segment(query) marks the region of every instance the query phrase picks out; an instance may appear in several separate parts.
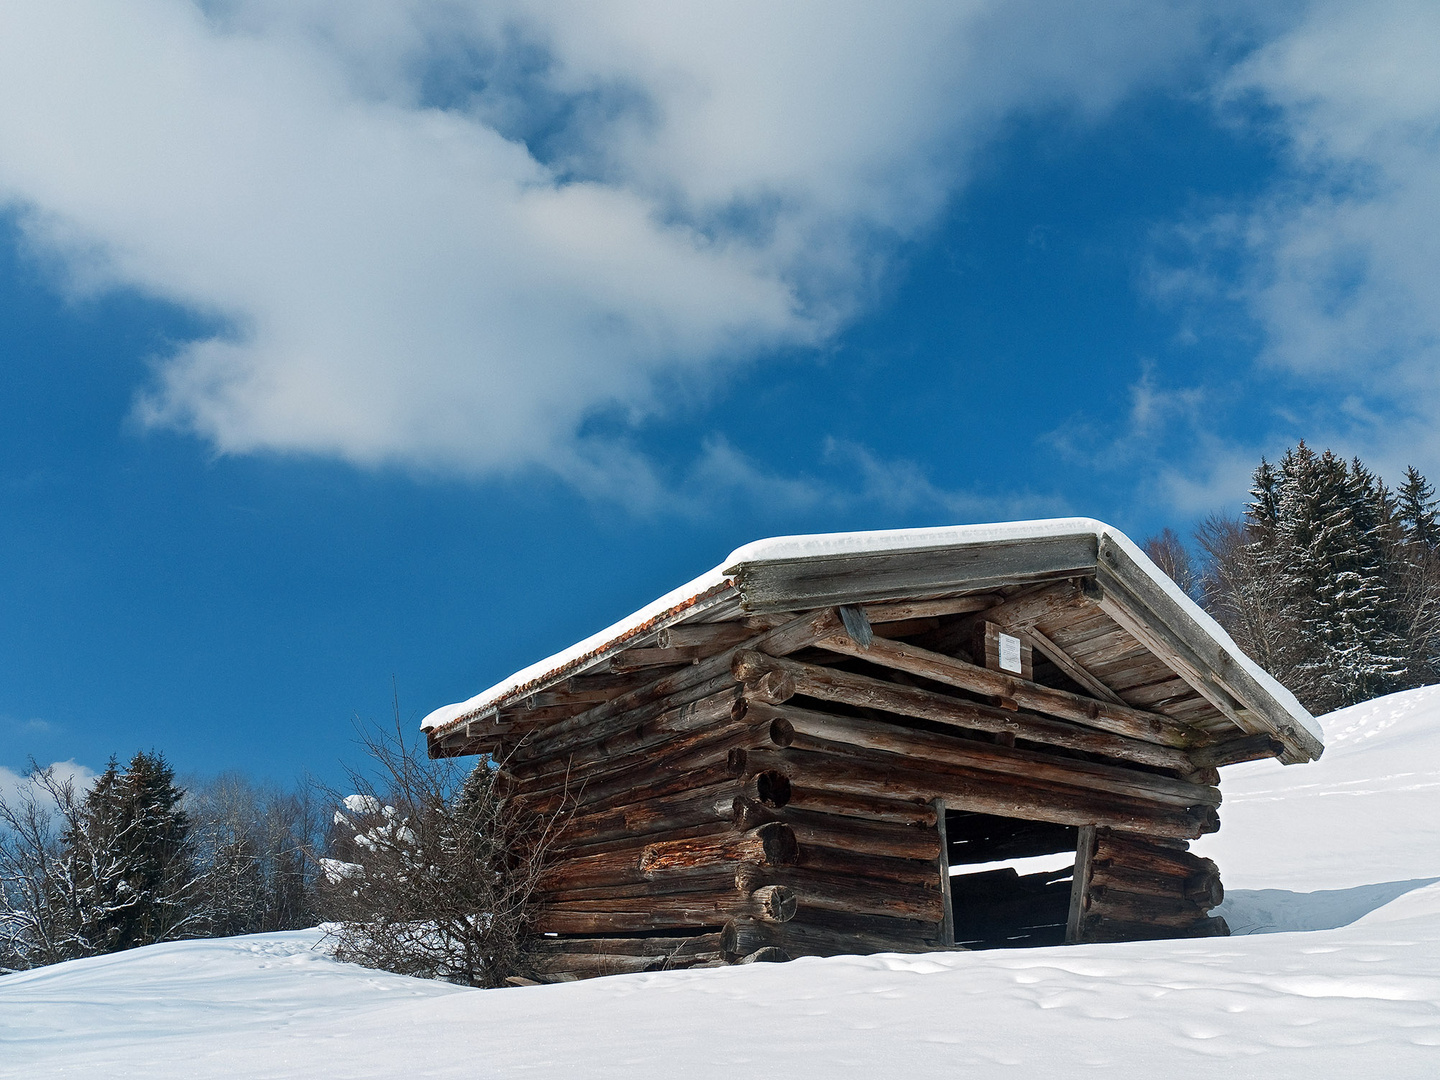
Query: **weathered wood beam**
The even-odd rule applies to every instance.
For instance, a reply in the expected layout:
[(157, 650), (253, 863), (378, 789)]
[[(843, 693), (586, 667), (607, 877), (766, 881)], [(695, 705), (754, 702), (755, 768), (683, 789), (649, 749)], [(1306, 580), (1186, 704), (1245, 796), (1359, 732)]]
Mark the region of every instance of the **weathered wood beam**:
[(707, 692), (694, 696), (702, 697), (720, 690), (735, 654), (743, 649), (756, 650), (769, 655), (783, 655), (810, 646), (819, 634), (833, 630), (839, 620), (832, 609), (819, 612), (807, 612), (720, 653), (601, 703), (578, 715), (549, 725), (542, 731), (531, 733), (524, 744), (515, 748), (514, 755), (521, 760), (546, 756), (555, 752), (576, 732), (591, 730), (601, 735), (600, 724), (606, 723), (617, 729), (661, 713), (681, 703), (676, 697), (704, 686)]
[(754, 715), (775, 715), (768, 733), (775, 746), (832, 753), (849, 746), (929, 763), (945, 763), (976, 770), (1088, 788), (1180, 807), (1220, 805), (1219, 789), (1123, 767), (1106, 765), (1045, 754), (1041, 752), (935, 734), (862, 718), (842, 717), (793, 708), (757, 707)]
[(1092, 872), (1092, 864), (1096, 843), (1096, 828), (1090, 824), (1079, 829), (1065, 936), (1065, 942), (1071, 944), (1082, 941), (1083, 920), (1088, 904), (1088, 893)]
[(670, 648), (631, 648), (617, 654), (610, 662), (610, 667), (613, 672), (620, 674), (644, 670), (649, 668), (670, 666), (675, 667), (691, 664), (696, 664), (703, 658), (704, 650), (696, 645)]
[(1087, 690), (1097, 699), (1121, 706), (1128, 705), (1119, 695), (1036, 628), (1019, 630), (1019, 636), (1052, 662), (1070, 679)]
[(795, 786), (825, 787), (838, 792), (886, 798), (943, 798), (950, 807), (1009, 817), (1071, 825), (1093, 824), (1163, 836), (1193, 838), (1218, 829), (1218, 816), (1213, 807), (1203, 806), (1186, 809), (1059, 784), (1044, 785), (939, 763), (905, 761), (894, 755), (858, 750), (842, 754), (824, 754), (793, 750), (747, 751), (745, 766), (750, 775), (769, 772), (782, 777)]
[(903, 642), (875, 638), (867, 649), (846, 635), (836, 633), (822, 638), (816, 643), (827, 650), (912, 674), (974, 693), (1009, 700), (1022, 707), (1104, 731), (1182, 749), (1194, 740), (1190, 728), (1161, 715), (1058, 690)]
[(1261, 734), (1237, 737), (1197, 747), (1191, 755), (1197, 766), (1217, 768), (1242, 762), (1280, 756), (1285, 752), (1284, 742), (1269, 732)]
[(534, 920), (535, 931), (543, 933), (593, 934), (725, 925), (729, 920), (746, 919), (780, 923), (794, 917), (797, 902), (793, 893), (784, 886), (766, 886), (749, 896), (730, 890), (709, 894), (662, 895), (626, 900), (552, 901), (542, 906)]
[(943, 947), (952, 947), (955, 941), (954, 928), (954, 917), (945, 806), (943, 797), (932, 800), (937, 820), (937, 836), (939, 851), (936, 860), (936, 868), (939, 879), (943, 907), (939, 939), (939, 944)]
[(903, 601), (863, 605), (865, 613), (871, 623), (888, 623), (958, 615), (986, 610), (1001, 602), (1004, 598), (995, 592), (940, 599)]
[(745, 562), (727, 568), (741, 594), (746, 612), (792, 610), (848, 603), (896, 602), (910, 596), (987, 590), (1009, 585), (1091, 572), (1096, 564), (1096, 537), (1089, 532), (1076, 535), (1008, 540), (990, 543)]
[(1103, 592), (1101, 606), (1135, 635), (1160, 656), (1158, 645), (1166, 650), (1162, 658), (1207, 698), (1214, 696), (1230, 710), (1227, 715), (1244, 732), (1255, 735), (1262, 726), (1278, 736), (1288, 749), (1282, 761), (1289, 763), (1316, 759), (1323, 751), (1323, 744), (1302, 727), (1257, 680), (1207, 633), (1115, 543), (1107, 538), (1099, 547), (1097, 581)]
[(921, 688), (906, 686), (863, 675), (789, 660), (746, 653), (736, 659), (736, 675), (747, 683), (746, 699), (748, 703), (750, 679), (775, 671), (790, 679), (795, 693), (812, 698), (878, 710), (973, 731), (1011, 734), (1016, 738), (1184, 772), (1193, 768), (1185, 752), (1175, 747), (1027, 713), (998, 709)]

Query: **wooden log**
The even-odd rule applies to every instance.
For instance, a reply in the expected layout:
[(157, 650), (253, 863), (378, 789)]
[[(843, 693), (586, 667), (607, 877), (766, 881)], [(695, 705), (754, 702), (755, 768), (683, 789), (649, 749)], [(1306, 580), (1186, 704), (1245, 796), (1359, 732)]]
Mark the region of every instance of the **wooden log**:
[[(675, 689), (673, 693), (655, 697), (622, 712), (618, 712), (583, 725), (551, 724), (539, 730), (527, 731), (508, 748), (508, 759), (514, 767), (525, 762), (564, 757), (576, 748), (589, 745), (619, 733), (632, 730), (642, 724), (667, 714), (682, 710), (688, 705), (707, 708), (715, 708), (711, 700), (734, 689), (733, 675), (727, 679), (723, 672), (711, 674), (708, 678)], [(595, 708), (608, 707), (615, 699)]]
[(1213, 861), (1181, 849), (1169, 848), (1154, 842), (1151, 836), (1118, 835), (1111, 831), (1103, 831), (1097, 836), (1096, 867), (1116, 865), (1182, 878), (1198, 874), (1218, 875), (1219, 869)]
[(789, 962), (792, 958), (788, 951), (778, 947), (768, 946), (756, 950), (743, 956), (734, 963), (739, 965), (755, 963), (778, 963)]
[(1090, 605), (1078, 581), (1067, 580), (1026, 590), (985, 611), (984, 619), (1004, 627), (1015, 629), (1028, 629), (1042, 623), (1073, 618), (1076, 613), (1086, 610)]
[(1285, 746), (1279, 739), (1268, 733), (1219, 740), (1209, 744), (1198, 746), (1191, 751), (1191, 757), (1197, 766), (1216, 768), (1247, 761), (1281, 756), (1285, 751)]
[(646, 780), (639, 778), (628, 787), (623, 784), (594, 785), (579, 793), (565, 792), (535, 797), (522, 792), (511, 795), (518, 808), (530, 813), (545, 814), (568, 812), (579, 814), (597, 813), (627, 805), (638, 805), (649, 800), (707, 788), (739, 779), (726, 756), (726, 760), (699, 767), (687, 772), (677, 772)]
[(1022, 776), (1130, 796), (1178, 806), (1220, 805), (1220, 790), (1132, 769), (1080, 761), (1029, 750), (967, 740), (876, 721), (832, 715), (789, 707), (752, 709), (754, 718), (774, 716), (769, 729), (769, 740), (776, 746), (833, 753), (845, 746), (925, 760), (930, 763), (943, 762), (989, 772)]
[[(664, 957), (582, 952), (573, 954), (557, 953), (552, 956), (533, 959), (527, 962), (525, 969), (545, 982), (568, 981), (614, 975), (656, 971), (691, 966), (691, 962), (667, 962)], [(717, 952), (713, 956), (717, 958), (724, 955)]]
[(1196, 921), (1184, 927), (1165, 927), (1150, 923), (1137, 923), (1109, 917), (1092, 917), (1087, 919), (1083, 940), (1090, 942), (1117, 942), (1182, 938), (1197, 938), (1229, 935), (1229, 928), (1222, 917), (1210, 916)]
[(704, 658), (703, 652), (699, 647), (684, 646), (673, 648), (653, 648), (633, 647), (620, 652), (610, 660), (610, 670), (617, 673), (635, 672), (658, 667), (675, 667), (697, 664)]
[(744, 696), (747, 701), (770, 704), (779, 704), (794, 696), (796, 692), (796, 683), (788, 673), (778, 670), (769, 670), (758, 674), (754, 678), (746, 680), (744, 687)]
[(663, 732), (635, 746), (621, 745), (612, 755), (596, 749), (579, 761), (568, 758), (527, 764), (524, 769), (508, 773), (505, 782), (533, 797), (565, 788), (573, 790), (610, 779), (638, 766), (650, 771), (681, 768), (707, 759), (718, 748), (744, 744), (748, 733), (757, 746), (768, 742), (768, 732), (761, 730), (762, 720), (753, 725), (727, 719), (722, 722), (695, 730), (675, 733)]
[(1004, 598), (995, 592), (959, 597), (871, 604), (864, 605), (863, 609), (870, 623), (893, 623), (905, 621), (951, 616), (987, 610), (1000, 603)]
[(800, 850), (794, 831), (782, 822), (771, 822), (743, 833), (726, 832), (693, 839), (664, 841), (647, 845), (640, 859), (640, 868), (647, 876), (658, 877), (668, 872), (720, 862), (752, 861), (765, 865), (793, 865), (799, 860)]
[(944, 897), (937, 888), (892, 881), (881, 882), (803, 867), (765, 867), (744, 863), (735, 876), (743, 891), (770, 885), (783, 885), (797, 897), (797, 912), (808, 916), (813, 911), (825, 910), (862, 915), (888, 917), (940, 923), (944, 915)]
[(897, 882), (922, 886), (928, 889), (939, 889), (932, 861), (920, 861), (872, 855), (862, 855), (835, 848), (810, 846), (801, 848), (799, 859), (795, 865), (820, 872), (877, 882)]
[(1116, 864), (1109, 864), (1095, 869), (1093, 881), (1097, 887), (1118, 889), (1127, 892), (1189, 900), (1208, 909), (1220, 905), (1225, 895), (1218, 873), (1202, 872), (1183, 877), (1154, 873)]
[(938, 943), (944, 948), (955, 945), (953, 897), (951, 883), (950, 862), (945, 801), (938, 798), (931, 801), (936, 813), (936, 838), (938, 849), (935, 862), (937, 876), (939, 880), (942, 906), (942, 916)]
[[(1096, 580), (1102, 594), (1100, 605), (1122, 625), (1137, 624), (1137, 637), (1208, 698), (1217, 697), (1217, 707), (1244, 732), (1255, 734), (1268, 729), (1286, 745), (1286, 763), (1315, 759), (1323, 752), (1323, 744), (1307, 730), (1248, 671), (1166, 594), (1117, 543), (1107, 537), (1098, 547)], [(1232, 702), (1245, 706), (1249, 712), (1233, 709)], [(1156, 645), (1145, 639), (1148, 633)]]
[(666, 709), (650, 719), (626, 718), (634, 722), (623, 727), (605, 726), (595, 732), (579, 733), (545, 757), (518, 757), (507, 763), (507, 768), (518, 776), (533, 778), (597, 762), (612, 761), (620, 755), (674, 743), (676, 735), (693, 733), (724, 726), (742, 720), (744, 708), (740, 703), (740, 688), (731, 683), (701, 699)]
[(1073, 944), (1082, 941), (1084, 917), (1089, 905), (1089, 890), (1093, 878), (1097, 831), (1094, 826), (1084, 826), (1079, 829), (1076, 851), (1076, 861), (1072, 874), (1072, 883), (1067, 915), (1065, 942)]
[(1218, 818), (1212, 807), (1202, 807), (1186, 810), (1114, 796), (1103, 797), (1084, 789), (1028, 784), (1017, 778), (1001, 781), (981, 773), (935, 763), (906, 761), (897, 755), (883, 755), (895, 762), (877, 761), (864, 751), (841, 755), (824, 755), (788, 750), (747, 752), (746, 768), (758, 772), (771, 771), (813, 787), (826, 787), (846, 793), (887, 798), (941, 798), (956, 808), (1025, 819), (1076, 825), (1097, 824), (1160, 835), (1196, 837), (1218, 829)]
[[(544, 867), (540, 876), (540, 887), (546, 891), (610, 884), (639, 883), (649, 880), (641, 865), (645, 851), (657, 841), (654, 836), (638, 838), (629, 838), (598, 850), (562, 853)], [(668, 831), (664, 842), (702, 842), (708, 838), (732, 834), (734, 830), (727, 823), (715, 822), (707, 825)]]
[(974, 693), (1013, 701), (1020, 707), (1110, 733), (1181, 749), (1193, 742), (1193, 732), (1165, 716), (1040, 685), (1011, 674), (995, 671), (905, 642), (876, 638), (867, 649), (841, 633), (822, 638), (817, 644), (826, 649)]
[(656, 639), (656, 645), (663, 649), (694, 647), (710, 650), (716, 650), (733, 646), (758, 637), (763, 631), (749, 626), (740, 621), (696, 624), (686, 623), (666, 628), (660, 631)]
[(705, 697), (724, 688), (722, 680), (730, 669), (734, 656), (742, 647), (765, 654), (782, 655), (811, 645), (819, 633), (832, 631), (839, 620), (831, 610), (818, 613), (805, 613), (753, 639), (597, 705), (583, 713), (551, 725), (531, 739), (527, 746), (516, 748), (515, 754), (522, 758), (548, 756), (561, 741), (576, 732), (594, 728), (601, 721), (619, 720), (620, 726), (646, 718), (638, 710), (655, 708), (654, 716), (678, 703), (677, 696), (705, 686), (706, 692), (695, 697)]
[(637, 901), (656, 895), (659, 890), (668, 895), (715, 892), (734, 887), (736, 870), (732, 864), (719, 864), (666, 875), (663, 884), (636, 872), (633, 866), (616, 872), (608, 877), (597, 873), (589, 877), (568, 880), (555, 885), (543, 881), (537, 893), (540, 903), (591, 900)]
[(784, 822), (791, 827), (802, 849), (818, 846), (840, 849), (858, 855), (871, 855), (933, 862), (942, 855), (936, 831), (906, 824), (894, 824), (801, 809), (791, 805), (781, 808), (768, 807), (758, 801), (739, 796), (733, 800), (732, 814), (736, 823), (751, 826), (770, 821)]
[(725, 570), (735, 582), (747, 612), (765, 612), (823, 606), (827, 604), (888, 602), (915, 596), (935, 596), (970, 591), (988, 591), (1021, 582), (1051, 580), (1092, 571), (1096, 558), (1096, 537), (1091, 533), (1071, 536), (1041, 537), (904, 550), (836, 553), (792, 559), (767, 559), (740, 563)]
[(702, 934), (675, 936), (653, 935), (641, 937), (552, 937), (533, 935), (524, 939), (525, 956), (547, 956), (589, 953), (686, 959), (724, 952), (724, 935), (720, 930)]
[(714, 733), (711, 738), (680, 756), (650, 763), (642, 756), (598, 777), (586, 777), (583, 782), (555, 783), (538, 792), (523, 790), (512, 794), (527, 808), (568, 806), (584, 812), (592, 812), (711, 785), (742, 774), (741, 759), (733, 761), (734, 743), (748, 741), (743, 730)]
[(887, 937), (895, 941), (925, 941), (933, 947), (938, 935), (939, 923), (935, 922), (863, 914), (852, 912), (813, 908), (787, 925), (801, 925), (817, 928)]
[[(927, 802), (916, 799), (892, 798), (835, 791), (806, 784), (797, 785), (786, 777), (784, 786), (787, 794), (785, 805), (801, 810), (923, 827), (934, 826), (934, 808)], [(778, 781), (772, 778), (771, 787), (780, 787)]]
[(967, 730), (1009, 734), (1018, 739), (1169, 769), (1186, 770), (1194, 768), (1188, 756), (1180, 749), (1029, 714), (1002, 710), (917, 687), (901, 685), (863, 675), (756, 654), (743, 654), (736, 662), (740, 678), (770, 670), (782, 670), (792, 678), (799, 695), (933, 722)]
[(781, 924), (737, 919), (727, 927), (730, 945), (725, 955), (735, 956), (764, 947), (782, 948), (792, 957), (801, 955), (824, 956), (868, 954), (878, 952), (924, 952), (936, 947), (930, 940), (911, 937), (898, 937), (813, 925), (802, 918)]
[(729, 891), (712, 894), (663, 894), (636, 900), (601, 900), (546, 903), (535, 916), (534, 924), (536, 931), (577, 934), (625, 933), (655, 929), (721, 927), (734, 918), (781, 923), (794, 915), (796, 902), (794, 896), (782, 886), (769, 886), (751, 896)]
[(1091, 891), (1088, 913), (1103, 918), (1111, 918), (1126, 922), (1171, 928), (1185, 929), (1206, 917), (1206, 908), (1188, 901), (1160, 898), (1145, 894), (1131, 894), (1108, 888), (1095, 887)]
[(702, 871), (709, 866), (732, 866), (737, 861), (746, 859), (773, 865), (792, 864), (798, 859), (798, 847), (792, 830), (785, 823), (773, 822), (740, 833), (725, 822), (713, 821), (703, 825), (667, 830), (664, 834), (622, 839), (596, 848), (562, 852), (541, 872), (541, 889), (551, 892), (574, 888), (674, 880), (679, 875)]
[(1018, 632), (1022, 638), (1049, 660), (1067, 677), (1085, 689), (1094, 697), (1100, 700), (1123, 706), (1128, 704), (1116, 692), (1058, 645), (1047, 637), (1035, 627)]
[(630, 838), (640, 838), (675, 829), (712, 822), (736, 821), (734, 803), (738, 786), (735, 780), (698, 790), (688, 790), (663, 798), (618, 807), (592, 814), (577, 814), (568, 821), (550, 848), (552, 854)]

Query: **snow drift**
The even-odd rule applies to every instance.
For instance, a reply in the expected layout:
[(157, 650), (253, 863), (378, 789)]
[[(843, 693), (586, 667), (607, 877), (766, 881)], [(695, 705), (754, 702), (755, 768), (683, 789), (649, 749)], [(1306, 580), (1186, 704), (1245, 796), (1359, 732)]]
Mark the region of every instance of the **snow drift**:
[(798, 1080), (958, 1073), (967, 1077), (1032, 1076), (1059, 1069), (1124, 1077), (1428, 1077), (1440, 1074), (1440, 686), (1392, 696), (1323, 717), (1328, 751), (1317, 764), (1284, 768), (1267, 761), (1226, 770), (1222, 831), (1196, 847), (1221, 863), (1229, 894), (1222, 910), (1238, 935), (1228, 939), (1079, 946), (1006, 952), (804, 959), (788, 964), (638, 975), (499, 992), (467, 990), (339, 965), (325, 957), (314, 931), (170, 944), (56, 966), (0, 980), (0, 1063), (25, 1077), (255, 1077), (537, 1076), (654, 1078), (726, 1076), (758, 1071)]

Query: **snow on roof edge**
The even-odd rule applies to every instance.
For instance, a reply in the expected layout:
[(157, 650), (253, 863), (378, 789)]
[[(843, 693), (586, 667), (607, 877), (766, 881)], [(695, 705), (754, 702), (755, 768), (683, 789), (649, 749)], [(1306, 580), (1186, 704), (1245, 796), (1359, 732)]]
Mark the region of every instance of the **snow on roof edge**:
[(526, 684), (540, 680), (629, 635), (666, 614), (693, 605), (705, 592), (730, 584), (730, 575), (742, 564), (940, 547), (1089, 534), (1098, 540), (1106, 536), (1119, 545), (1152, 580), (1268, 692), (1284, 710), (1323, 745), (1323, 733), (1314, 718), (1283, 685), (1245, 654), (1222, 627), (1148, 558), (1140, 548), (1121, 531), (1094, 518), (1075, 517), (1014, 522), (785, 536), (757, 540), (737, 548), (720, 564), (610, 626), (557, 653), (524, 668), (469, 699), (434, 710), (421, 721), (421, 729), (428, 732), (480, 714)]

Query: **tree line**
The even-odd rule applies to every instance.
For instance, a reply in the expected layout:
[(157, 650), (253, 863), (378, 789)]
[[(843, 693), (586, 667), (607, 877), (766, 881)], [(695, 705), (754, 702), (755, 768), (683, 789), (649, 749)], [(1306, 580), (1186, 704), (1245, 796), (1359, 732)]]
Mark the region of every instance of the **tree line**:
[(181, 786), (162, 753), (140, 751), (123, 768), (113, 759), (87, 789), (54, 769), (33, 767), (19, 792), (0, 796), (0, 974), (167, 941), (299, 929), (325, 922), (336, 958), (400, 973), (492, 987), (523, 971), (521, 947), (548, 844), (561, 824), (561, 814), (544, 820), (525, 814), (496, 792), (497, 763), (430, 762), (419, 741), (408, 737), (397, 716), (393, 727), (359, 726), (367, 768), (348, 773), (348, 794), (308, 781), (289, 791), (260, 787), (232, 774)]
[(177, 939), (294, 929), (314, 925), (320, 912), (316, 853), (326, 841), (320, 800), (309, 785), (290, 792), (257, 786), (236, 775), (224, 775), (183, 789), (162, 753), (138, 752), (125, 767), (113, 759), (87, 789), (52, 768), (33, 767), (20, 790), (0, 798), (0, 973)]
[(1440, 681), (1440, 536), (1435, 489), (1416, 468), (1407, 468), (1403, 482), (1393, 490), (1357, 458), (1347, 460), (1329, 450), (1317, 452), (1302, 441), (1275, 464), (1263, 459), (1253, 473), (1249, 501), (1241, 515), (1208, 517), (1193, 534), (1201, 558), (1193, 561), (1181, 539), (1169, 528), (1146, 543), (1147, 553), (1209, 612), (1247, 654), (1294, 692), (1311, 713), (1319, 714), (1393, 692)]

